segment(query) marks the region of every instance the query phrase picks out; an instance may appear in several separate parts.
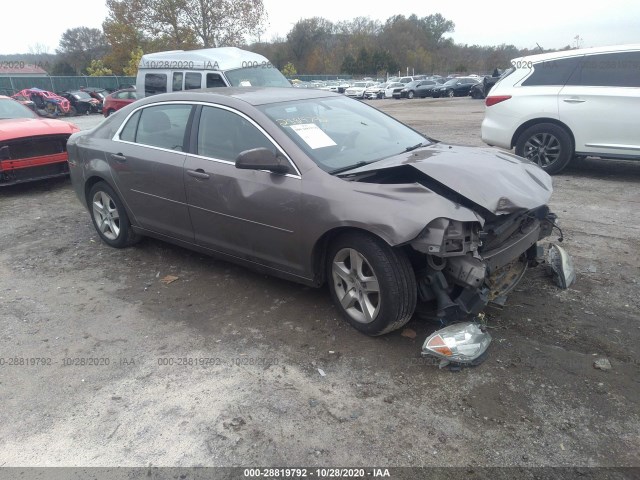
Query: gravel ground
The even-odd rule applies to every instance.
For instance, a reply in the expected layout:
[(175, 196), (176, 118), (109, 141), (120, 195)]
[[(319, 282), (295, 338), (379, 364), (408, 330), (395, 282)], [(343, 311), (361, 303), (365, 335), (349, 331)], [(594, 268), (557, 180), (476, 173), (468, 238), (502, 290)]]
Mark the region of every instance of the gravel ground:
[[(127, 250), (116, 250), (102, 244), (66, 179), (0, 189), (0, 358), (0, 466), (287, 466), (640, 466), (640, 316), (639, 311), (640, 163), (586, 159), (555, 178), (551, 208), (557, 213), (578, 272), (577, 284), (560, 291), (541, 268), (531, 270), (503, 308), (486, 310), (493, 341), (485, 364), (457, 372), (440, 369), (420, 358), (420, 345), (438, 326), (415, 317), (404, 331), (373, 339), (358, 333), (339, 318), (326, 289), (315, 290), (266, 276), (149, 238)], [(482, 147), (479, 130), (485, 108), (481, 100), (457, 99), (371, 100), (373, 105), (439, 140)], [(102, 117), (94, 116), (73, 119), (82, 129), (95, 125)], [(600, 371), (593, 366), (598, 359), (607, 359), (612, 368)], [(171, 283), (162, 283), (167, 274), (178, 278)]]

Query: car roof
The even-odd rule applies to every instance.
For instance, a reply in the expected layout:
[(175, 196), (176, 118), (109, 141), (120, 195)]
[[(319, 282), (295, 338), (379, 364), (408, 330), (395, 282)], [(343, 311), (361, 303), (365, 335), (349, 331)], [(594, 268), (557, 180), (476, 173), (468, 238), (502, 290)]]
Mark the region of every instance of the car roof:
[(331, 91), (316, 89), (308, 89), (273, 87), (220, 87), (214, 88), (174, 92), (150, 96), (138, 101), (138, 104), (147, 103), (152, 103), (160, 101), (200, 101), (213, 102), (222, 97), (231, 97), (255, 106), (290, 101), (329, 97), (337, 97), (344, 98), (343, 95)]
[[(168, 62), (179, 61), (193, 63), (187, 70), (202, 69), (211, 69), (210, 64), (217, 64), (217, 70), (227, 70), (240, 68), (250, 62), (258, 62), (258, 66), (263, 66), (262, 62), (268, 60), (263, 56), (253, 52), (234, 47), (218, 47), (193, 50), (178, 50), (150, 53), (142, 56), (138, 66), (139, 69), (146, 69), (151, 62)], [(152, 67), (154, 69), (163, 67)]]
[(601, 47), (595, 47), (579, 49), (559, 51), (525, 56), (513, 59), (514, 61), (526, 59), (526, 61), (536, 62), (585, 55), (585, 54), (604, 53), (632, 51), (640, 50), (640, 44), (629, 44), (625, 45), (617, 45)]

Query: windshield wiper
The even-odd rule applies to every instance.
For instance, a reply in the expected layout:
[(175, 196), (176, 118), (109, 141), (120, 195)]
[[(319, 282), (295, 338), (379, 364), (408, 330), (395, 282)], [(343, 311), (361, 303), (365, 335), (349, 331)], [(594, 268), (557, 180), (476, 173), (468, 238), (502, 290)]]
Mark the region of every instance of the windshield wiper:
[(361, 161), (349, 166), (337, 168), (328, 172), (332, 175), (340, 173), (357, 168), (363, 166), (367, 165), (369, 163), (374, 163), (372, 162)]
[(425, 146), (425, 142), (421, 142), (413, 146), (406, 147), (404, 151), (407, 152), (413, 151), (414, 150), (423, 146)]

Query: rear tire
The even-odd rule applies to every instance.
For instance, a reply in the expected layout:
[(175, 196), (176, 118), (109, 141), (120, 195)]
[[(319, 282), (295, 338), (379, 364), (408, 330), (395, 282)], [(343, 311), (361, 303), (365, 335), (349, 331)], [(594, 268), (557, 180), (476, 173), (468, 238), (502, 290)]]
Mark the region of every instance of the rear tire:
[(367, 234), (354, 232), (342, 235), (333, 242), (327, 255), (327, 276), (333, 301), (345, 319), (360, 332), (373, 336), (382, 335), (404, 326), (411, 318), (415, 310), (417, 299), (417, 286), (414, 272), (404, 251), (394, 249), (378, 238)]
[(557, 125), (550, 123), (540, 123), (527, 128), (518, 138), (515, 149), (515, 153), (537, 164), (549, 174), (555, 174), (561, 172), (569, 163), (573, 156), (573, 144), (569, 133), (563, 128)]
[(114, 248), (122, 248), (130, 246), (137, 242), (140, 238), (133, 230), (125, 208), (114, 190), (105, 182), (100, 181), (91, 188), (87, 199), (93, 224), (96, 230), (103, 241)]

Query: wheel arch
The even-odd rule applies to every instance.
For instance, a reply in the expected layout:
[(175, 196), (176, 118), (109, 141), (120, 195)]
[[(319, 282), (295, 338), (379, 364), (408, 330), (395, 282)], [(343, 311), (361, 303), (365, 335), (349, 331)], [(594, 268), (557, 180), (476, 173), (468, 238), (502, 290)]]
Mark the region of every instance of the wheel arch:
[(91, 203), (91, 199), (89, 199), (89, 194), (94, 185), (100, 182), (104, 182), (106, 183), (117, 192), (118, 191), (113, 184), (103, 177), (95, 174), (87, 178), (84, 185), (84, 197), (88, 207), (90, 207)]
[(356, 226), (338, 226), (326, 231), (315, 243), (312, 250), (312, 262), (314, 285), (320, 287), (326, 282), (326, 271), (325, 269), (327, 253), (333, 240), (342, 235), (348, 233), (360, 233), (375, 237), (379, 239), (391, 247), (395, 247), (389, 241), (382, 236), (370, 230)]
[(91, 212), (91, 199), (89, 198), (89, 194), (94, 185), (100, 182), (104, 182), (116, 192), (125, 209), (131, 223), (135, 229), (139, 226), (135, 216), (129, 207), (119, 188), (114, 183), (103, 176), (94, 173), (85, 180), (84, 187), (84, 196), (87, 208)]
[(535, 125), (539, 124), (548, 123), (553, 124), (565, 130), (570, 137), (573, 149), (575, 152), (575, 138), (570, 128), (564, 123), (557, 119), (551, 118), (543, 117), (529, 120), (518, 127), (514, 133), (511, 139), (511, 148), (514, 149), (520, 135), (527, 129)]

